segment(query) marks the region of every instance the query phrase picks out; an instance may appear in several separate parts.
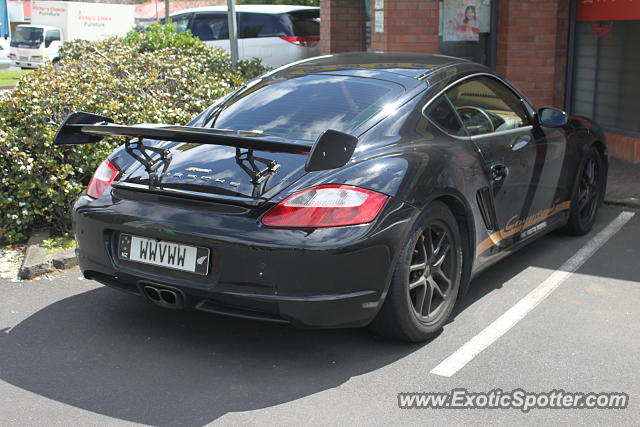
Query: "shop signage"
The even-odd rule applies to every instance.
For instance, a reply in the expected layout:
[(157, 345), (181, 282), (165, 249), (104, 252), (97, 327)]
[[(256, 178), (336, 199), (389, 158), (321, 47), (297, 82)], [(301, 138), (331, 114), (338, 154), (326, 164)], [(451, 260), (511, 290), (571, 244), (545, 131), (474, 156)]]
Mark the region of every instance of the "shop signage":
[(578, 0), (576, 18), (579, 21), (602, 21), (625, 20), (640, 20), (640, 0)]
[(491, 10), (491, 0), (445, 0), (440, 2), (440, 34), (444, 42), (458, 42), (479, 41), (479, 34), (490, 32)]
[(30, 21), (31, 17), (31, 1), (8, 1), (9, 13), (9, 22), (26, 22)]

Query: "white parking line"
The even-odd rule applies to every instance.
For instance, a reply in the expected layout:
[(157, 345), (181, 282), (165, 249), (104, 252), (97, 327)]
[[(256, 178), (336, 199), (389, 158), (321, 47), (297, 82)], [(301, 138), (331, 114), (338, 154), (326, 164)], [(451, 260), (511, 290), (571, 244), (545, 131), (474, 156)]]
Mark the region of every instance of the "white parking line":
[(429, 372), (436, 375), (450, 377), (461, 369), (526, 316), (535, 307), (546, 298), (579, 268), (601, 247), (627, 223), (635, 214), (631, 212), (622, 212), (600, 232), (590, 240), (557, 270), (528, 294), (492, 323)]

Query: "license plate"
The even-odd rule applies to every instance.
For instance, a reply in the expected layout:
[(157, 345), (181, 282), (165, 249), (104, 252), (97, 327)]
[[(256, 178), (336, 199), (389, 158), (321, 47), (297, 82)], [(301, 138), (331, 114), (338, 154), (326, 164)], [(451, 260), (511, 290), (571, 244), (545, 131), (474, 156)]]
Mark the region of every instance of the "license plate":
[(127, 234), (120, 234), (118, 249), (118, 255), (120, 259), (147, 264), (178, 270), (191, 272), (202, 275), (208, 275), (209, 259), (209, 248), (192, 246), (146, 238)]
[(28, 59), (29, 58), (25, 56), (21, 56), (20, 55), (19, 60), (23, 61), (27, 61)]

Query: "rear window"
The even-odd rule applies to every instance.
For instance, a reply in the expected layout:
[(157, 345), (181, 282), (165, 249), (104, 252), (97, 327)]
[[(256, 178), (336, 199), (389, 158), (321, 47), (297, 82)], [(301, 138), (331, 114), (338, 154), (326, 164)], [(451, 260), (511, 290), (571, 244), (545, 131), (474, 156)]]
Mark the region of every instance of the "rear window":
[(251, 131), (256, 131), (289, 139), (314, 140), (328, 128), (348, 133), (403, 93), (403, 86), (394, 83), (375, 79), (329, 75), (305, 75), (284, 81), (257, 84), (231, 99), (215, 118), (211, 126), (220, 129)]
[(243, 13), (239, 13), (239, 34), (240, 38), (279, 37), (285, 37), (296, 36), (300, 37), (320, 35), (320, 23), (318, 10), (304, 10), (281, 14)]
[(320, 36), (320, 27), (319, 10), (306, 10), (302, 11), (299, 11), (287, 13), (292, 24), (294, 35), (299, 37), (316, 36)]

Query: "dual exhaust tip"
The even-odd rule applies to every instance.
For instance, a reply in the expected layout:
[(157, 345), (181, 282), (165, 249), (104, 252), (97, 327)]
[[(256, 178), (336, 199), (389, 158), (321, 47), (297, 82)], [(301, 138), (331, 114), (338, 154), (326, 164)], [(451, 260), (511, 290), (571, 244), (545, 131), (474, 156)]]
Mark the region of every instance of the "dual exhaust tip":
[(185, 305), (185, 300), (183, 295), (180, 291), (163, 287), (158, 287), (158, 286), (146, 284), (142, 286), (144, 294), (150, 301), (159, 306), (172, 309), (182, 309)]

